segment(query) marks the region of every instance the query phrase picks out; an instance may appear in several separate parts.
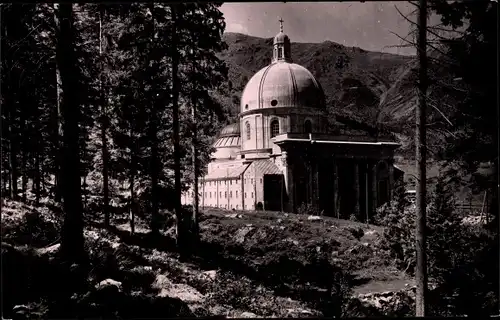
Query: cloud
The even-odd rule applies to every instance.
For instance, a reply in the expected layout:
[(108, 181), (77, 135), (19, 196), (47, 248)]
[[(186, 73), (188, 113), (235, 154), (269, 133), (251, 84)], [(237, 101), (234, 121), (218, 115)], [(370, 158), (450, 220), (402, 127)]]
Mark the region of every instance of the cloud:
[(226, 26), (226, 32), (232, 32), (239, 33), (248, 34), (249, 32), (248, 28), (242, 24), (241, 23), (229, 22)]

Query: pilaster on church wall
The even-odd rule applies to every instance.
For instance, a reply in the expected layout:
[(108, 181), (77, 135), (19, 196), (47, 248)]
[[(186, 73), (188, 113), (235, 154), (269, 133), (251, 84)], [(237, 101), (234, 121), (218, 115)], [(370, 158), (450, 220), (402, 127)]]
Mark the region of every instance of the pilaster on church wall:
[(264, 134), (265, 136), (263, 125), (263, 116), (260, 114), (256, 114), (255, 117), (255, 121), (254, 132), (252, 132), (252, 134), (255, 138), (255, 149), (263, 149), (264, 147)]

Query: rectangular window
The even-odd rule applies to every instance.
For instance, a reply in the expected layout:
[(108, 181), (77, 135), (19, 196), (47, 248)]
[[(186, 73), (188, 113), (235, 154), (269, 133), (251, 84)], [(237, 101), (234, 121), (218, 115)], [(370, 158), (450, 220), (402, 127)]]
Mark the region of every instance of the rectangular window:
[(236, 198), (238, 198), (238, 191), (236, 191)]
[(212, 194), (213, 193), (209, 192), (209, 198), (212, 198)]
[(253, 191), (251, 194), (251, 198), (255, 197), (254, 196)]
[(230, 191), (230, 198), (232, 198), (232, 191)]
[(232, 185), (232, 180), (230, 180), (230, 185)]
[(244, 197), (247, 198), (247, 194), (246, 191)]
[(219, 197), (222, 198), (222, 192), (219, 192)]
[(261, 177), (260, 179), (260, 184), (264, 183), (263, 182), (263, 179)]
[(254, 182), (253, 177), (251, 180), (251, 183), (253, 186)]

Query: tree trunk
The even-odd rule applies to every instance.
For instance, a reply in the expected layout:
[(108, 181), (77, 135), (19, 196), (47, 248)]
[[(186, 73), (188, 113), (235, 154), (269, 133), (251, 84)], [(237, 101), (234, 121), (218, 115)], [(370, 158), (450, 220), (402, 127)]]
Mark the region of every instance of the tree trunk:
[(83, 177), (82, 186), (83, 199), (82, 206), (84, 211), (86, 210), (87, 206), (87, 192), (88, 194), (87, 186), (87, 182), (86, 180), (87, 176), (87, 172), (85, 172)]
[(47, 193), (45, 177), (45, 172), (44, 167), (40, 162), (40, 175), (41, 193), (40, 197), (42, 194), (45, 195)]
[(199, 187), (198, 183), (199, 179), (198, 174), (198, 165), (197, 134), (197, 118), (196, 120), (197, 113), (196, 102), (194, 98), (192, 92), (192, 126), (193, 124), (192, 133), (192, 157), (194, 177), (194, 184), (193, 191), (194, 195), (193, 200), (193, 211), (191, 219), (190, 233), (190, 237), (191, 247), (196, 246), (198, 240), (199, 232), (198, 228), (199, 206)]
[(418, 29), (419, 33), (417, 41), (418, 46), (417, 51), (419, 62), (418, 99), (418, 105), (416, 111), (416, 152), (418, 176), (417, 183), (418, 183), (416, 205), (417, 220), (416, 223), (416, 257), (417, 261), (416, 266), (416, 317), (424, 317), (426, 313), (427, 273), (426, 242), (426, 236), (425, 232), (426, 226), (426, 113), (427, 77), (427, 55), (426, 51), (427, 31), (427, 0), (419, 0), (419, 6)]
[(55, 12), (54, 16), (57, 28), (56, 61), (56, 67), (59, 71), (61, 81), (62, 99), (60, 106), (62, 125), (62, 149), (60, 165), (60, 189), (63, 202), (64, 222), (61, 237), (61, 253), (64, 260), (70, 263), (79, 263), (85, 258), (84, 245), (82, 208), (80, 178), (79, 127), (80, 100), (79, 95), (79, 73), (75, 51), (72, 3), (61, 3), (54, 6)]
[(2, 198), (4, 198), (5, 193), (6, 195), (7, 189), (7, 181), (6, 183), (7, 178), (5, 172), (6, 171), (2, 172)]
[(103, 20), (105, 17), (105, 7), (101, 4), (99, 7), (99, 43), (100, 65), (100, 95), (101, 117), (101, 133), (102, 155), (103, 166), (102, 170), (103, 182), (103, 207), (104, 223), (106, 228), (109, 228), (110, 224), (109, 207), (109, 193), (108, 170), (108, 149), (106, 135), (107, 137), (107, 132), (108, 116), (106, 111), (104, 89), (103, 85), (104, 81), (104, 53), (102, 41), (102, 29)]
[[(129, 179), (130, 201), (129, 208), (130, 222), (130, 226), (131, 234), (132, 236), (135, 232), (135, 196), (134, 192), (135, 176), (135, 160), (134, 151), (131, 143), (130, 152), (130, 162)], [(131, 131), (130, 138), (133, 139), (132, 130)]]
[[(28, 148), (27, 144), (28, 144), (25, 137), (20, 138), (23, 140), (21, 144), (21, 171), (22, 175), (21, 179), (22, 185), (22, 201), (25, 202), (27, 201), (27, 182), (28, 184), (27, 169), (28, 166), (27, 161), (27, 148)], [(26, 132), (26, 120), (24, 115), (22, 115), (22, 127), (21, 132)], [(22, 111), (21, 114), (23, 114)]]
[(35, 189), (34, 187), (35, 195), (35, 203), (37, 207), (40, 203), (41, 183), (40, 184), (41, 180), (40, 155), (39, 149), (37, 146), (37, 150), (35, 152), (35, 170), (34, 174), (35, 174), (34, 179), (34, 183)]
[[(2, 71), (5, 70), (6, 74), (5, 88), (4, 93), (5, 105), (1, 105), (6, 109), (6, 119), (8, 135), (8, 146), (9, 186), (9, 194), (11, 199), (17, 198), (17, 148), (17, 144), (15, 128), (16, 118), (16, 110), (18, 110), (18, 103), (13, 95), (14, 95), (13, 84), (19, 83), (19, 81), (16, 77), (16, 73), (11, 71), (14, 69), (13, 62), (12, 49), (7, 47), (2, 47)], [(5, 37), (9, 36), (16, 39), (18, 31), (8, 23), (1, 23), (1, 37)], [(2, 80), (2, 90), (4, 83)], [(4, 12), (0, 12), (1, 15)]]
[(62, 105), (62, 89), (60, 69), (56, 66), (56, 94), (57, 116), (57, 128), (55, 140), (56, 147), (55, 162), (55, 167), (54, 188), (55, 192), (54, 197), (55, 201), (59, 203), (61, 202), (61, 195), (62, 189), (61, 182), (61, 171), (62, 173), (61, 165), (62, 157), (61, 153), (62, 147), (62, 137), (63, 133), (61, 103)]
[(179, 120), (179, 108), (178, 104), (179, 90), (178, 68), (179, 62), (179, 55), (177, 47), (177, 4), (171, 4), (172, 20), (171, 37), (171, 46), (172, 50), (171, 54), (172, 72), (172, 96), (173, 130), (173, 138), (174, 174), (174, 187), (175, 196), (173, 197), (174, 203), (174, 208), (177, 222), (176, 226), (177, 244), (178, 249), (181, 255), (185, 255), (188, 235), (185, 221), (182, 211), (181, 196), (182, 198), (181, 187), (180, 147)]
[(17, 198), (18, 187), (17, 182), (18, 177), (17, 172), (17, 142), (15, 136), (14, 138), (14, 133), (13, 126), (15, 118), (14, 113), (14, 105), (9, 108), (9, 119), (8, 123), (9, 139), (9, 158), (10, 180), (10, 196), (13, 200)]
[[(152, 82), (151, 109), (149, 127), (149, 141), (151, 145), (150, 172), (151, 182), (151, 232), (155, 235), (159, 234), (159, 228), (158, 217), (159, 213), (158, 194), (158, 176), (159, 172), (158, 157), (158, 141), (157, 137), (158, 125), (157, 96), (157, 89), (154, 77), (155, 77), (157, 71), (156, 68), (157, 64), (156, 60), (152, 60), (151, 84)], [(150, 3), (150, 8), (152, 16), (152, 51), (154, 52), (156, 48), (156, 37), (154, 7), (154, 3)]]

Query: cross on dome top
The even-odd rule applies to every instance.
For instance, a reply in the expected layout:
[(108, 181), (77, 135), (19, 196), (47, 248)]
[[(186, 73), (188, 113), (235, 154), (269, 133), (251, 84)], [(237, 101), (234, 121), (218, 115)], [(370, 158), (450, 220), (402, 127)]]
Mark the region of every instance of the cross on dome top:
[(290, 40), (288, 36), (283, 32), (283, 24), (284, 20), (280, 17), (279, 18), (280, 28), (280, 32), (274, 37), (273, 44), (273, 56), (272, 63), (280, 61), (291, 62), (290, 45)]

